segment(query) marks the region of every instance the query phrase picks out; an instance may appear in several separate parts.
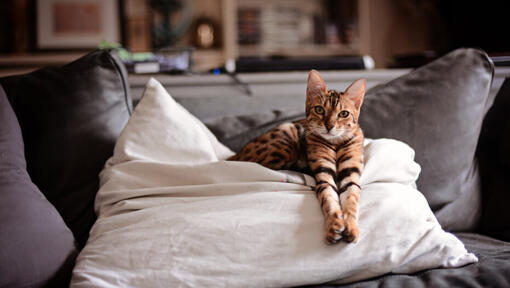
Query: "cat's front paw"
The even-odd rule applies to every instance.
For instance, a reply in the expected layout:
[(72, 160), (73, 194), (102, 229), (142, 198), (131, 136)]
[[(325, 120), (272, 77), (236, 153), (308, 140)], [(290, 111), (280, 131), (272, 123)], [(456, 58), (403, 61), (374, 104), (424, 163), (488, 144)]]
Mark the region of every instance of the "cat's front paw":
[(359, 237), (359, 232), (357, 223), (357, 219), (354, 217), (346, 217), (345, 220), (345, 228), (342, 233), (343, 239), (347, 242), (351, 242), (355, 243), (358, 241)]
[(326, 241), (330, 244), (334, 244), (341, 240), (342, 238), (342, 234), (345, 228), (343, 217), (341, 213), (337, 212), (327, 216), (326, 221), (326, 226), (325, 235)]

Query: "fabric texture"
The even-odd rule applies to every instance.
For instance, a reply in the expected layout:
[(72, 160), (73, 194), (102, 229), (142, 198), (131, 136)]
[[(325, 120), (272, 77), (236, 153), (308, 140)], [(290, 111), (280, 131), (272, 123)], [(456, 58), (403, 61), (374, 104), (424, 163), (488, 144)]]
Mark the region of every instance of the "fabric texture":
[(141, 100), (116, 144), (114, 153), (101, 173), (101, 187), (96, 197), (96, 210), (98, 217), (87, 243), (76, 261), (71, 287), (114, 287), (121, 286), (134, 287), (173, 286), (223, 286), (240, 287), (291, 286), (321, 283), (330, 281), (349, 282), (389, 273), (412, 273), (426, 268), (460, 266), (478, 261), (455, 236), (442, 230), (422, 194), (414, 188), (421, 167), (413, 161), (414, 151), (404, 143), (388, 139), (367, 141), (365, 171), (361, 178), (362, 193), (359, 220), (361, 237), (357, 244), (326, 245), (323, 237), (324, 221), (319, 204), (313, 191), (314, 179), (298, 172), (270, 170), (256, 163), (220, 161), (232, 153), (214, 138), (202, 124), (171, 98), (157, 80), (151, 79)]
[(77, 252), (73, 235), (55, 209), (45, 198), (32, 182), (27, 172), (21, 131), (16, 117), (9, 103), (1, 85), (0, 88), (0, 196), (0, 287), (39, 287), (46, 286), (62, 287), (68, 285)]
[(510, 78), (506, 78), (497, 95), (491, 108), (488, 113), (484, 121), (478, 149), (478, 156), (480, 160), (480, 166), (482, 186), (486, 194), (484, 212), (482, 223), (482, 231), (486, 234), (506, 241), (510, 241), (510, 214), (508, 211), (508, 203), (510, 203), (510, 180), (507, 175), (510, 175), (510, 119), (507, 117), (510, 110)]
[(78, 242), (83, 245), (95, 220), (93, 205), (94, 198), (99, 186), (98, 175), (107, 159), (112, 155), (115, 142), (128, 119), (132, 103), (127, 84), (127, 76), (119, 59), (108, 51), (98, 50), (62, 67), (49, 67), (24, 75), (13, 76), (0, 79), (20, 124), (25, 145), (27, 169), (32, 180), (46, 197), (57, 209), (73, 232)]
[(480, 179), (475, 153), (483, 119), (488, 108), (492, 102), (489, 98), (489, 91), (493, 75), (493, 66), (489, 58), (483, 51), (472, 49), (458, 49), (440, 58), (397, 79), (371, 89), (366, 95), (360, 117), (360, 124), (366, 136), (370, 138), (386, 137), (400, 140), (410, 145), (416, 152), (416, 161), (422, 166), (422, 172), (417, 182), (418, 188), (425, 196), (443, 228), (452, 231), (473, 231), (478, 227), (482, 213)]

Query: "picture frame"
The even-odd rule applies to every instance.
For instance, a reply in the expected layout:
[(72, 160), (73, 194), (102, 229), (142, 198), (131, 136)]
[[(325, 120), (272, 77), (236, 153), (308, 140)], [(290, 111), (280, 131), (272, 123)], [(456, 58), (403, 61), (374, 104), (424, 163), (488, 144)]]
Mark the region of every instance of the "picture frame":
[(105, 40), (111, 42), (119, 43), (121, 38), (120, 25), (120, 17), (118, 0), (36, 0), (37, 49), (80, 49), (97, 48), (100, 43)]

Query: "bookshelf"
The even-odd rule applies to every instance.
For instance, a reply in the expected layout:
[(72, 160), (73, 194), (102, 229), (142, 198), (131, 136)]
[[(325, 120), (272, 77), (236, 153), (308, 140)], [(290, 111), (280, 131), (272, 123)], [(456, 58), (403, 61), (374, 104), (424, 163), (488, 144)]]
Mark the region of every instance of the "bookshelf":
[[(340, 55), (370, 55), (375, 61), (375, 68), (386, 68), (395, 54), (422, 51), (436, 48), (431, 46), (431, 40), (436, 36), (428, 29), (435, 15), (415, 1), (367, 0), (322, 0), (318, 1), (300, 0), (191, 0), (191, 22), (204, 17), (215, 23), (218, 43), (212, 47), (196, 48), (193, 55), (194, 69), (199, 72), (224, 65), (228, 61), (244, 56), (313, 57), (330, 57)], [(150, 7), (150, 0), (119, 0), (122, 8), (121, 19), (124, 32), (122, 44), (137, 52), (152, 50), (150, 29), (151, 23), (155, 17)], [(87, 51), (43, 51), (27, 50), (24, 55), (16, 56), (9, 54), (0, 55), (0, 69), (3, 73), (24, 72), (46, 65), (60, 65), (77, 58)], [(176, 46), (188, 46), (193, 44), (193, 22), (187, 32), (178, 39)], [(250, 36), (247, 30), (252, 29), (251, 24), (259, 31)], [(242, 13), (248, 13), (248, 18), (243, 20)], [(250, 11), (254, 12), (256, 17), (249, 18)]]
[[(348, 42), (339, 35), (343, 32), (336, 29), (341, 28), (334, 23), (340, 21), (327, 15), (328, 9), (325, 1), (291, 0), (193, 0), (193, 18), (205, 15), (218, 23), (221, 28), (221, 45), (214, 49), (196, 49), (194, 57), (195, 70), (205, 70), (223, 65), (228, 60), (244, 56), (309, 57), (327, 57), (341, 55), (362, 55), (361, 37), (357, 21), (364, 18), (359, 15), (362, 11), (358, 2), (364, 0), (346, 0), (336, 1), (344, 4), (336, 5), (337, 9), (347, 8), (348, 12), (341, 14), (351, 21), (351, 38)], [(254, 11), (258, 16), (254, 24), (258, 27), (247, 27), (246, 19), (242, 18), (243, 13)], [(258, 38), (251, 42), (245, 41), (243, 31), (252, 28), (259, 30)], [(182, 38), (179, 44), (186, 45), (190, 43), (189, 35)], [(314, 39), (315, 34), (321, 34), (323, 39)], [(321, 26), (321, 31), (317, 33), (317, 26)], [(330, 36), (324, 30), (328, 27), (329, 32)]]
[[(191, 6), (193, 22), (204, 17), (216, 26), (215, 36), (220, 38), (219, 44), (209, 48), (195, 48), (193, 58), (195, 71), (204, 71), (224, 65), (228, 60), (233, 60), (245, 56), (310, 57), (327, 57), (341, 55), (362, 55), (360, 31), (357, 19), (366, 19), (358, 15), (364, 11), (360, 9), (359, 0), (320, 1), (296, 0), (194, 0), (189, 2)], [(148, 0), (125, 0), (125, 27), (130, 27), (132, 23), (140, 23), (141, 27), (147, 27), (150, 17), (154, 17), (148, 8)], [(181, 46), (193, 45), (194, 24), (184, 36), (175, 44)], [(147, 43), (147, 40), (137, 40), (127, 31), (126, 38), (128, 47), (135, 47), (139, 43)], [(253, 41), (247, 40), (247, 29), (253, 29), (258, 30)], [(340, 3), (332, 5), (334, 9), (339, 10), (336, 17), (330, 10), (332, 3)], [(256, 17), (252, 19), (243, 16), (253, 11)], [(348, 27), (346, 21), (342, 22), (344, 18), (349, 20)], [(347, 27), (351, 30), (339, 30)], [(145, 11), (145, 18), (140, 11)], [(344, 36), (349, 33), (350, 37)]]
[[(327, 57), (341, 55), (370, 55), (375, 61), (375, 68), (384, 68), (391, 64), (394, 54), (410, 53), (436, 49), (434, 42), (438, 36), (433, 29), (437, 22), (437, 11), (423, 3), (408, 1), (374, 0), (339, 0), (335, 1), (283, 0), (193, 0), (199, 4), (194, 7), (201, 7), (200, 1), (206, 1), (221, 8), (221, 12), (211, 16), (221, 23), (223, 31), (223, 45), (219, 48), (213, 65), (212, 59), (202, 62), (203, 67), (212, 66), (242, 56), (314, 57)], [(299, 29), (292, 30), (292, 25), (283, 25), (287, 32), (275, 33), (266, 37), (259, 35), (258, 43), (250, 43), (250, 39), (243, 36), (241, 29), (250, 29), (249, 16), (247, 22), (240, 19), (239, 14), (251, 11), (259, 15), (259, 22), (273, 19), (288, 17), (294, 13), (300, 20), (296, 23), (309, 22), (313, 19), (325, 22), (318, 31), (316, 23), (308, 24), (308, 36), (317, 38), (317, 34), (323, 34), (321, 39), (287, 39), (287, 44), (277, 39), (293, 32), (299, 33)], [(278, 23), (259, 23), (258, 29), (270, 30), (279, 28)], [(201, 51), (197, 50), (197, 63), (204, 59)], [(338, 30), (331, 32), (332, 24)], [(271, 42), (280, 42), (279, 45), (271, 45)]]
[[(375, 68), (386, 68), (391, 63), (395, 54), (413, 53), (428, 50), (438, 50), (442, 43), (438, 43), (438, 39), (444, 38), (445, 32), (440, 29), (441, 22), (437, 7), (427, 2), (383, 0), (324, 0), (320, 1), (296, 0), (215, 0), (223, 2), (223, 15), (228, 15), (229, 23), (233, 23), (225, 33), (228, 43), (225, 47), (230, 50), (224, 52), (225, 58), (235, 58), (241, 56), (272, 56), (295, 57), (323, 57), (341, 55), (370, 55), (375, 61)], [(314, 38), (323, 33), (323, 40), (290, 39), (291, 45), (266, 45), (262, 43), (254, 44), (247, 40), (248, 44), (243, 43), (239, 31), (244, 23), (238, 18), (240, 12), (252, 9), (264, 14), (266, 10), (274, 14), (274, 11), (283, 10), (281, 14), (283, 19), (286, 9), (292, 14), (293, 9), (298, 9), (299, 22), (311, 22), (306, 17), (314, 16), (325, 22), (320, 30), (314, 23), (312, 32), (309, 26), (308, 30)], [(282, 34), (277, 33), (268, 37), (269, 41), (277, 41)], [(331, 32), (331, 24), (336, 25), (336, 31)], [(335, 34), (340, 34), (339, 39), (334, 39)], [(285, 27), (290, 34), (294, 30)], [(275, 26), (267, 25), (269, 30)]]
[[(238, 56), (236, 38), (236, 8), (237, 0), (195, 0), (186, 2), (184, 9), (176, 15), (177, 20), (181, 19), (191, 13), (191, 19), (188, 30), (185, 34), (181, 35), (175, 46), (189, 46), (194, 44), (193, 33), (196, 28), (196, 22), (200, 19), (207, 19), (213, 24), (215, 29), (214, 34), (215, 39), (214, 44), (210, 47), (195, 47), (193, 54), (194, 69), (198, 71), (205, 71), (223, 65), (227, 59), (234, 59)], [(153, 50), (150, 39), (150, 34), (151, 24), (158, 16), (150, 6), (149, 0), (124, 0), (124, 10), (123, 21), (125, 24), (125, 45), (135, 52), (140, 52)], [(146, 33), (139, 33), (139, 31), (149, 31)]]

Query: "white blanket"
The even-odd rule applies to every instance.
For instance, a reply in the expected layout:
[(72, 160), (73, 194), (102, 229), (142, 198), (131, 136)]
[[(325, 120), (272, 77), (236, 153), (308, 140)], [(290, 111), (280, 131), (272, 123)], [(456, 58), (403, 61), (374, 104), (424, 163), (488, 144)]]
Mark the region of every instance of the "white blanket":
[(97, 221), (90, 233), (90, 238), (76, 261), (71, 287), (174, 287), (179, 286), (202, 287), (273, 287), (312, 284), (336, 280), (345, 283), (389, 273), (409, 273), (433, 267), (457, 267), (477, 260), (456, 237), (442, 230), (422, 195), (415, 187), (420, 168), (413, 160), (415, 152), (404, 143), (386, 139), (374, 140), (366, 145), (366, 166), (361, 178), (362, 188), (359, 219), (360, 238), (358, 243), (327, 245), (323, 237), (324, 223), (320, 207), (313, 191), (314, 182), (311, 177), (296, 172), (274, 171), (253, 163), (217, 161), (231, 154), (201, 123), (171, 98), (157, 81), (150, 80), (143, 97), (117, 143), (114, 155), (107, 163), (101, 175), (101, 188), (96, 197)]

